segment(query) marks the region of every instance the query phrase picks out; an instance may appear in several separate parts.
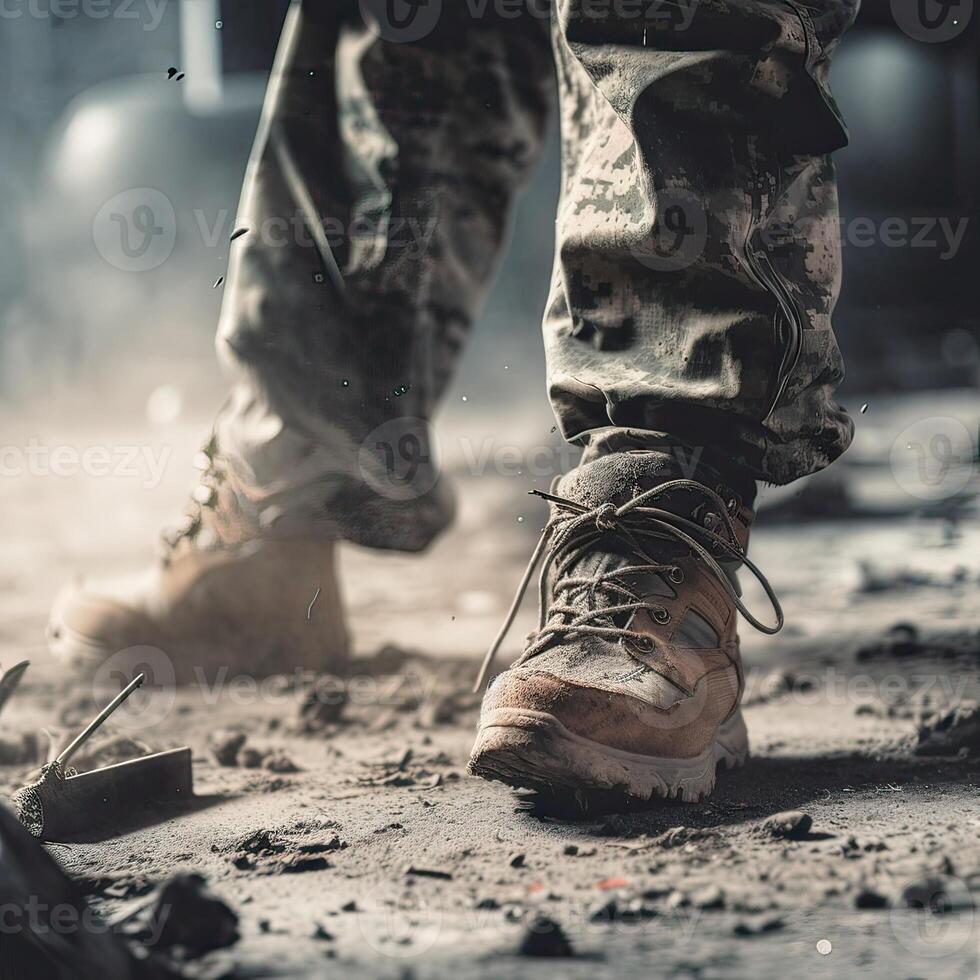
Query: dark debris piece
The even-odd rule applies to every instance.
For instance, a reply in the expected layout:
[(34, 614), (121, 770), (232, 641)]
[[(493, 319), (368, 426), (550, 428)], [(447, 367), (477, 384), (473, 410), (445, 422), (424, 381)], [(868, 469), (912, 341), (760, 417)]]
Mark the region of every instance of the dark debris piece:
[(164, 949), (179, 952), (182, 958), (193, 959), (212, 951), (233, 945), (239, 939), (237, 914), (224, 902), (208, 891), (204, 877), (196, 874), (177, 874), (162, 885), (149, 909), (149, 917), (144, 931), (153, 949)]
[(919, 730), (917, 743), (914, 750), (916, 755), (956, 755), (962, 752), (972, 754), (980, 752), (980, 705), (973, 704), (959, 706), (941, 715), (925, 720)]
[(802, 811), (797, 810), (780, 812), (766, 819), (761, 826), (762, 830), (767, 831), (773, 837), (779, 839), (797, 840), (806, 839), (812, 827), (812, 816)]
[(559, 924), (544, 916), (538, 916), (527, 927), (518, 946), (518, 955), (529, 957), (556, 958), (567, 958), (575, 955), (571, 944)]

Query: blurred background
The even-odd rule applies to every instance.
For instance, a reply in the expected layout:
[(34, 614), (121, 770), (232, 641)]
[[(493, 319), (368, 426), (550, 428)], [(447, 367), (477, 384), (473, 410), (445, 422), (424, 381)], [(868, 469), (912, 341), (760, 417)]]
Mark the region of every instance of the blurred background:
[[(6, 0), (0, 29), (0, 374), (6, 446), (128, 444), (147, 446), (164, 466), (159, 480), (94, 479), (83, 472), (64, 480), (4, 479), (6, 554), (44, 577), (32, 593), (32, 623), (50, 597), (52, 569), (113, 564), (151, 552), (158, 514), (175, 513), (194, 477), (188, 461), (225, 394), (212, 341), (240, 186), (287, 1), (279, 0), (85, 0), (61, 5)], [(909, 27), (911, 4), (868, 0), (838, 55), (831, 80), (852, 137), (838, 157), (846, 272), (835, 324), (848, 369), (841, 397), (859, 422), (856, 445), (811, 494), (799, 486), (773, 494), (773, 507), (792, 517), (914, 512), (956, 521), (972, 503), (977, 447), (976, 385), (980, 368), (980, 327), (975, 289), (980, 251), (977, 217), (980, 146), (978, 23), (967, 0), (951, 12), (941, 35)], [(539, 319), (548, 286), (558, 171), (557, 134), (553, 133), (548, 154), (521, 202), (495, 293), (476, 331), (439, 421), (446, 466), (464, 471), (483, 446), (541, 447), (566, 468), (575, 455), (560, 448), (545, 395)], [(486, 521), (489, 506), (514, 533), (514, 555), (522, 552), (541, 515), (527, 504), (526, 488), (547, 477), (498, 467), (508, 486), (465, 506), (461, 523)], [(933, 468), (969, 470), (933, 492), (909, 491), (894, 451), (923, 442)], [(128, 248), (120, 226), (113, 249), (105, 246), (113, 215), (129, 216), (134, 237), (146, 219), (163, 228), (149, 252)], [(473, 612), (496, 617), (498, 598), (473, 600)], [(148, 188), (159, 193), (151, 214), (137, 206)]]
[[(138, 371), (152, 362), (161, 382), (168, 370), (212, 376), (211, 340), (221, 296), (211, 285), (225, 270), (227, 238), (287, 0), (103, 0), (86, 16), (86, 0), (64, 6), (67, 16), (31, 14), (41, 5), (11, 2), (0, 22), (0, 81), (7, 96), (0, 108), (0, 219), (4, 255), (0, 267), (0, 396), (16, 402), (45, 396), (38, 379), (69, 384)], [(868, 0), (834, 67), (833, 87), (851, 131), (851, 145), (838, 155), (846, 266), (837, 326), (848, 369), (846, 395), (973, 385), (980, 365), (974, 285), (980, 239), (975, 221), (979, 175), (977, 23), (942, 44), (915, 39), (898, 26), (887, 1)], [(458, 383), (472, 395), (499, 393), (501, 354), (513, 361), (507, 385), (542, 402), (542, 357), (536, 329), (548, 282), (558, 161), (553, 147), (522, 203), (509, 256)], [(177, 223), (170, 256), (144, 270), (115, 268), (94, 244), (92, 229), (102, 206), (115, 195), (142, 186), (159, 190), (171, 203)], [(186, 77), (168, 79), (171, 66)]]

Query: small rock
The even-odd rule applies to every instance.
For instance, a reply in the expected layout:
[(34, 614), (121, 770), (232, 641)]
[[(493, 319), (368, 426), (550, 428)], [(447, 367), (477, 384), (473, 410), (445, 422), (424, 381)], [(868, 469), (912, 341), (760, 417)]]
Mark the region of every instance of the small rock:
[(812, 826), (812, 819), (809, 814), (798, 810), (780, 812), (770, 817), (762, 823), (762, 828), (770, 833), (773, 838), (796, 840), (805, 839), (809, 833)]
[(517, 853), (510, 858), (509, 865), (513, 868), (521, 868), (525, 867), (525, 853)]
[(955, 755), (961, 752), (971, 754), (980, 752), (980, 706), (973, 704), (960, 705), (940, 716), (928, 719), (919, 727), (917, 744), (914, 751), (918, 755)]
[(854, 904), (855, 908), (860, 909), (880, 909), (887, 908), (889, 904), (888, 898), (870, 887), (864, 887), (855, 895)]
[(268, 855), (281, 853), (285, 849), (283, 845), (275, 841), (268, 830), (260, 829), (240, 840), (235, 846), (235, 850), (240, 853), (252, 855)]
[(300, 771), (299, 767), (287, 756), (282, 753), (273, 753), (264, 759), (263, 766), (266, 770), (277, 773), (295, 773)]
[(339, 721), (347, 701), (346, 686), (342, 680), (332, 675), (323, 675), (315, 681), (300, 703), (299, 712), (301, 727), (311, 731), (319, 730)]
[(258, 768), (262, 766), (263, 762), (269, 753), (249, 746), (244, 746), (241, 750), (238, 756), (238, 764), (245, 768)]
[(219, 730), (210, 734), (208, 738), (208, 745), (211, 753), (218, 765), (225, 767), (233, 767), (237, 765), (238, 755), (247, 740), (246, 734), (227, 730)]
[(320, 923), (315, 923), (314, 928), (311, 934), (312, 939), (323, 941), (333, 941), (335, 937)]
[(487, 897), (480, 900), (475, 906), (476, 909), (481, 910), (495, 910), (501, 907), (499, 902), (495, 899), (491, 897)]
[(295, 874), (316, 871), (325, 870), (330, 867), (326, 859), (321, 856), (294, 856), (283, 861), (281, 865), (281, 872), (287, 874)]
[(532, 957), (565, 958), (575, 956), (570, 942), (559, 924), (546, 917), (538, 916), (527, 927), (518, 947), (518, 955)]
[(782, 929), (784, 924), (782, 917), (776, 914), (766, 914), (738, 920), (733, 929), (734, 935), (744, 937), (757, 935)]
[(563, 848), (563, 853), (568, 856), (575, 856), (579, 854), (579, 849), (577, 845), (573, 844), (568, 844)]
[(409, 876), (433, 878), (443, 880), (452, 880), (453, 875), (449, 872), (435, 869), (418, 868), (410, 865), (405, 871), (405, 875)]
[(151, 906), (148, 926), (149, 938), (153, 940), (153, 948), (181, 947), (189, 957), (197, 957), (211, 951), (233, 945), (238, 939), (238, 916), (228, 905), (207, 890), (204, 878), (196, 874), (181, 874), (175, 876), (161, 886)]
[(725, 895), (721, 888), (716, 885), (710, 885), (691, 894), (691, 905), (698, 909), (705, 910), (712, 910), (723, 909), (725, 906)]

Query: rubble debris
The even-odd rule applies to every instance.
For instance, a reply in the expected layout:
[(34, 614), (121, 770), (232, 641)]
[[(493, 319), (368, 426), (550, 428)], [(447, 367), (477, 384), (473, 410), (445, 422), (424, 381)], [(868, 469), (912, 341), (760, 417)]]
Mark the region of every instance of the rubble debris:
[(889, 899), (878, 891), (867, 886), (860, 889), (856, 894), (854, 898), (854, 905), (856, 909), (883, 909), (889, 907)]
[(240, 732), (223, 729), (211, 733), (208, 737), (208, 746), (217, 764), (224, 767), (233, 767), (238, 765), (238, 757), (247, 740), (247, 734)]
[(518, 955), (529, 957), (558, 958), (567, 958), (575, 955), (570, 942), (559, 924), (544, 916), (539, 915), (527, 926), (517, 949)]
[(762, 823), (761, 829), (768, 832), (772, 837), (779, 839), (798, 840), (805, 839), (811, 830), (813, 821), (810, 815), (802, 811), (795, 810), (781, 812), (771, 816)]
[(136, 932), (150, 948), (157, 950), (164, 949), (182, 959), (195, 959), (211, 951), (231, 946), (239, 940), (238, 915), (223, 901), (208, 890), (205, 879), (200, 874), (177, 874), (159, 886), (152, 902), (146, 906), (142, 917), (135, 921)]
[(942, 755), (973, 754), (980, 753), (980, 704), (960, 704), (943, 714), (925, 719), (919, 728), (914, 752), (918, 755)]
[(267, 750), (262, 750), (246, 745), (240, 751), (237, 758), (237, 764), (244, 768), (251, 768), (249, 769), (261, 768), (265, 760), (269, 754)]
[(41, 749), (37, 736), (33, 733), (24, 733), (10, 736), (0, 735), (0, 766), (11, 766), (28, 765), (42, 761)]
[(424, 877), (445, 880), (452, 880), (453, 876), (451, 872), (434, 869), (419, 868), (414, 866), (410, 866), (405, 869), (405, 876)]
[(263, 768), (269, 771), (282, 774), (287, 773), (295, 773), (301, 771), (300, 769), (288, 756), (281, 752), (273, 752), (263, 760)]
[(235, 850), (240, 853), (252, 855), (269, 855), (282, 853), (286, 849), (284, 844), (274, 839), (271, 831), (261, 829), (253, 832), (240, 840), (235, 846)]
[(693, 828), (682, 826), (677, 826), (666, 831), (651, 840), (652, 845), (667, 849), (671, 849), (706, 840), (713, 836), (709, 831), (699, 828)]
[(322, 675), (315, 680), (299, 704), (299, 730), (309, 733), (319, 732), (329, 726), (337, 723), (340, 719), (347, 701), (346, 686), (341, 678), (331, 675)]
[(805, 692), (813, 689), (815, 682), (813, 676), (798, 675), (791, 671), (783, 669), (772, 671), (763, 678), (759, 690), (759, 700), (766, 701), (772, 701), (795, 692)]
[(279, 867), (280, 873), (293, 874), (324, 870), (329, 869), (329, 863), (323, 856), (295, 855), (280, 862)]
[(856, 661), (893, 658), (898, 659), (918, 656), (939, 659), (956, 659), (961, 658), (973, 661), (980, 661), (980, 630), (963, 630), (935, 633), (925, 637), (920, 636), (919, 630), (912, 624), (900, 622), (884, 633), (882, 637), (861, 646), (855, 652)]
[(733, 935), (741, 937), (748, 937), (755, 936), (770, 932), (781, 930), (785, 924), (781, 915), (769, 913), (741, 919), (733, 926)]
[(588, 914), (589, 921), (597, 923), (635, 923), (639, 921), (656, 917), (658, 913), (656, 909), (641, 898), (635, 897), (624, 901), (617, 897), (613, 897), (593, 908)]
[(717, 885), (708, 885), (691, 894), (690, 899), (690, 904), (695, 908), (705, 911), (723, 909), (725, 906), (725, 895), (723, 890)]

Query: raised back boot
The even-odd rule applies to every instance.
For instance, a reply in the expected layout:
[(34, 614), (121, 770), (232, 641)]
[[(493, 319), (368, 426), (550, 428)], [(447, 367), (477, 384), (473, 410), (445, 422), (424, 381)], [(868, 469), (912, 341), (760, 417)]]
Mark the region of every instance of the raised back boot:
[(80, 582), (68, 585), (55, 600), (48, 629), (49, 646), (54, 655), (72, 664), (95, 669), (110, 656), (114, 667), (126, 672), (128, 657), (134, 670), (147, 661), (145, 647), (157, 648), (171, 660), (176, 683), (209, 682), (241, 674), (257, 677), (299, 669), (344, 674), (348, 662), (349, 645), (337, 579), (334, 542), (276, 535), (273, 528), (259, 533), (252, 515), (247, 516), (221, 465), (212, 452), (182, 528), (165, 534), (161, 564), (139, 575), (99, 584)]

